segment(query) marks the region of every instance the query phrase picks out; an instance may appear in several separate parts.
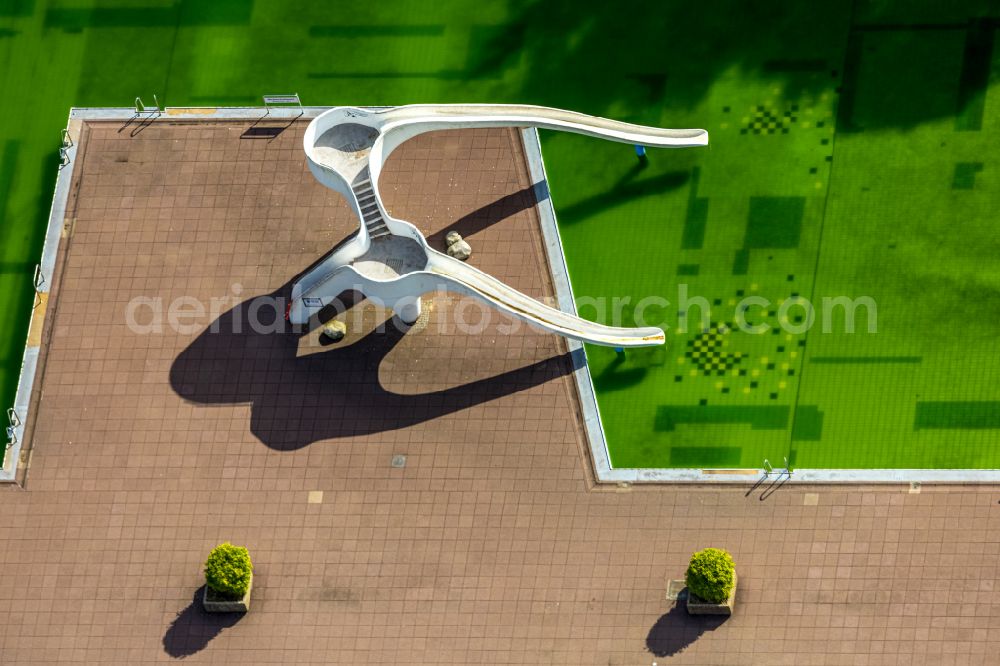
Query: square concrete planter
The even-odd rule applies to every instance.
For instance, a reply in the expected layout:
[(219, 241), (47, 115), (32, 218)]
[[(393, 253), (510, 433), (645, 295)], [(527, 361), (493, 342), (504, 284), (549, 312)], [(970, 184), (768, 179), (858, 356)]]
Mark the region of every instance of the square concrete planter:
[(233, 599), (214, 590), (207, 585), (204, 587), (203, 602), (204, 611), (211, 613), (222, 613), (245, 612), (249, 611), (250, 605), (250, 597), (252, 589), (253, 577), (251, 573), (250, 583), (244, 596), (239, 599)]
[(728, 599), (721, 603), (713, 603), (705, 601), (696, 596), (688, 590), (686, 605), (688, 613), (692, 615), (723, 615), (727, 616), (732, 615), (734, 608), (738, 579), (734, 573), (734, 583), (732, 591)]

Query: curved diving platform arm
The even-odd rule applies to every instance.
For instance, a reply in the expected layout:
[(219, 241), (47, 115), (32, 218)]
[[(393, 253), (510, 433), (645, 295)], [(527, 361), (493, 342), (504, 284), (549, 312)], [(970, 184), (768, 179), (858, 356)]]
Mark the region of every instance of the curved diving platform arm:
[(434, 251), (430, 257), (428, 270), (454, 290), (477, 298), (491, 306), (550, 332), (591, 344), (618, 348), (655, 346), (665, 344), (665, 333), (657, 327), (630, 328), (612, 327), (589, 321), (546, 305), (516, 290), (493, 277), (453, 258)]
[(691, 147), (708, 145), (708, 132), (703, 129), (670, 129), (646, 126), (548, 107), (529, 105), (493, 105), (457, 104), (453, 105), (410, 105), (378, 113), (384, 134), (402, 130), (405, 126), (418, 125), (417, 132), (405, 131), (411, 135), (439, 129), (470, 127), (534, 127), (583, 134), (620, 142), (661, 147)]
[(645, 126), (547, 107), (528, 105), (458, 105), (410, 105), (373, 113), (357, 110), (359, 114), (363, 114), (381, 131), (369, 155), (370, 172), (376, 189), (383, 165), (393, 151), (410, 138), (430, 131), (482, 127), (533, 127), (580, 134), (617, 142), (643, 146), (677, 148), (707, 146), (709, 133), (703, 129), (669, 129)]
[(393, 308), (401, 301), (439, 290), (447, 290), (475, 297), (490, 306), (550, 332), (591, 344), (615, 347), (642, 347), (665, 344), (664, 332), (657, 327), (634, 328), (610, 327), (589, 321), (546, 305), (516, 290), (493, 277), (446, 255), (432, 251), (427, 270), (409, 273), (391, 281), (373, 280), (359, 273), (351, 266), (342, 266), (315, 280), (310, 289), (294, 292), (286, 313), (286, 320), (295, 325), (305, 324), (322, 306), (330, 304), (347, 290), (358, 289), (374, 301)]

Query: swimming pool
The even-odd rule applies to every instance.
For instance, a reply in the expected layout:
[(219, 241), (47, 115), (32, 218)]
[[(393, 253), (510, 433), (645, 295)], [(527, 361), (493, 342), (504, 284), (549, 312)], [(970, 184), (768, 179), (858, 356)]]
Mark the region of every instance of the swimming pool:
[(612, 466), (619, 468), (760, 468), (766, 458), (775, 467), (822, 469), (994, 469), (1000, 467), (1000, 272), (995, 261), (994, 214), (1000, 203), (997, 174), (989, 170), (989, 147), (1000, 129), (997, 115), (987, 113), (998, 89), (987, 88), (982, 73), (997, 65), (990, 31), (974, 20), (960, 29), (931, 30), (917, 39), (908, 28), (849, 32), (840, 57), (807, 62), (791, 53), (776, 65), (789, 68), (785, 86), (767, 88), (739, 75), (716, 81), (691, 116), (663, 118), (665, 124), (697, 123), (711, 132), (709, 151), (652, 151), (644, 169), (632, 152), (613, 146), (584, 146), (578, 137), (548, 137), (543, 145), (573, 290), (583, 313), (606, 323), (641, 320), (667, 329), (667, 347), (625, 352), (588, 346), (587, 354)]

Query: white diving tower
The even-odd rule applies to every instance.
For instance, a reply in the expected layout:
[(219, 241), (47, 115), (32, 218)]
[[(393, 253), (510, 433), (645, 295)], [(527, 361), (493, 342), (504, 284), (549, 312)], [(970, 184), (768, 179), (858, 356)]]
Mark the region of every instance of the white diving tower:
[(535, 127), (572, 132), (629, 144), (659, 147), (691, 147), (708, 145), (708, 133), (701, 129), (661, 129), (620, 122), (552, 108), (524, 105), (412, 105), (373, 111), (349, 107), (336, 107), (317, 116), (305, 131), (304, 146), (310, 170), (322, 184), (344, 195), (361, 222), (358, 232), (335, 249), (294, 284), (287, 317), (292, 324), (301, 325), (347, 290), (357, 290), (375, 302), (390, 308), (406, 323), (413, 323), (420, 315), (420, 296), (441, 289), (475, 297), (489, 305), (550, 332), (592, 344), (617, 347), (637, 347), (664, 344), (665, 336), (660, 328), (620, 328), (601, 325), (545, 305), (481, 271), (430, 247), (422, 233), (411, 223), (389, 216), (380, 197), (378, 183), (382, 168), (391, 153), (406, 140), (423, 133), (440, 130), (480, 127)]

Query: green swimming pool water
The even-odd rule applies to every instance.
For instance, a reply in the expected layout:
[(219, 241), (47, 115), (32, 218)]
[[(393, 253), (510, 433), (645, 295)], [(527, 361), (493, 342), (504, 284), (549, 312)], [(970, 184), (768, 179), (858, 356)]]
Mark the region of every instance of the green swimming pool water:
[[(605, 304), (601, 320), (613, 323), (613, 297), (630, 296), (616, 321), (631, 324), (643, 297), (664, 296), (671, 306), (647, 309), (643, 321), (666, 326), (667, 347), (625, 352), (596, 347), (586, 350), (614, 467), (760, 467), (764, 461), (813, 468), (995, 468), (1000, 466), (1000, 268), (997, 258), (1000, 169), (994, 157), (1000, 141), (1000, 48), (993, 48), (999, 20), (966, 15), (859, 13), (827, 6), (821, 20), (829, 32), (803, 44), (793, 38), (725, 70), (691, 108), (664, 108), (653, 124), (705, 126), (711, 133), (711, 148), (651, 152), (645, 169), (630, 151), (565, 136), (551, 137), (544, 147), (575, 295)], [(706, 322), (679, 301), (678, 284), (705, 301), (712, 314)], [(768, 329), (762, 335), (741, 332), (737, 318), (748, 297), (764, 298), (743, 311), (748, 322)], [(672, 81), (696, 76), (702, 65), (693, 59), (686, 75), (667, 67), (666, 98)], [(848, 332), (846, 308), (837, 298), (851, 300), (855, 332)], [(805, 300), (815, 307), (814, 325), (806, 332)], [(868, 333), (869, 309), (876, 331)], [(686, 327), (677, 315), (688, 310)]]
[[(468, 1), (289, 3), (278, 0), (155, 1), (5, 0), (0, 7), (0, 285), (0, 405), (12, 404), (32, 297), (31, 277), (40, 253), (56, 170), (59, 135), (70, 106), (128, 106), (137, 95), (172, 105), (258, 105), (261, 93), (299, 92), (306, 104), (389, 104), (472, 101), (540, 103), (646, 124), (709, 128), (713, 145), (708, 149), (653, 152), (643, 170), (629, 147), (571, 136), (543, 135), (543, 148), (575, 293), (593, 300), (630, 297), (620, 309), (626, 319), (645, 296), (665, 296), (673, 305), (647, 311), (647, 320), (669, 323), (667, 347), (616, 355), (612, 349), (588, 349), (612, 460), (619, 467), (755, 466), (787, 456), (799, 467), (996, 467), (1000, 461), (996, 348), (998, 303), (991, 211), (997, 210), (996, 144), (997, 11), (989, 3), (887, 2), (774, 2), (750, 10), (741, 1), (635, 3), (627, 13), (614, 3), (569, 1), (472, 3)], [(727, 331), (737, 302), (752, 294), (779, 301), (800, 297), (869, 296), (878, 304), (878, 334), (748, 335)], [(678, 283), (712, 303), (711, 331), (675, 327)], [(778, 306), (757, 316), (780, 324)]]

